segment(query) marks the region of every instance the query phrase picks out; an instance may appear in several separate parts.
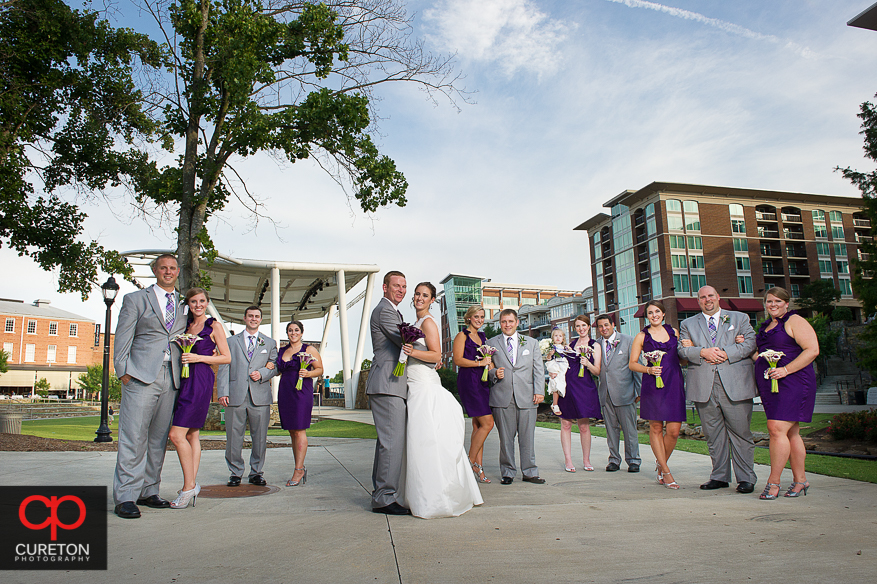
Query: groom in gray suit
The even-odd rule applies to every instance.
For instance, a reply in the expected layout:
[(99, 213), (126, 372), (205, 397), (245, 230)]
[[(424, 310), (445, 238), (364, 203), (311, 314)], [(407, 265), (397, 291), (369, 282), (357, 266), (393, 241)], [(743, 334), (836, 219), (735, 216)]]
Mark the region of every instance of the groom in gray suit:
[(383, 278), (383, 297), (372, 312), (370, 323), (370, 329), (374, 355), (366, 386), (366, 390), (373, 416), (377, 437), (372, 479), (373, 479), (372, 512), (396, 515), (410, 514), (410, 510), (396, 500), (399, 484), (405, 446), (407, 417), (407, 374), (397, 377), (392, 374), (401, 352), (402, 340), (398, 325), (403, 322), (398, 306), (405, 297), (407, 286), (405, 275), (397, 271), (389, 271)]
[(163, 253), (152, 263), (152, 270), (156, 278), (156, 284), (123, 296), (114, 341), (114, 368), (122, 383), (121, 402), (119, 413), (118, 452), (113, 484), (114, 512), (121, 518), (139, 518), (141, 514), (137, 504), (155, 508), (169, 508), (170, 504), (159, 496), (160, 478), (179, 380), (181, 351), (172, 338), (186, 330), (187, 308), (180, 305), (175, 286), (179, 271), (175, 256)]
[[(698, 302), (703, 312), (683, 321), (680, 327), (679, 357), (689, 361), (686, 383), (686, 398), (696, 404), (712, 461), (712, 471), (709, 480), (699, 487), (708, 490), (728, 487), (731, 477), (731, 456), (738, 485), (736, 491), (743, 493), (751, 493), (757, 480), (754, 471), (754, 445), (750, 426), (754, 399), (756, 392), (753, 362), (750, 357), (756, 347), (755, 336), (747, 315), (739, 312), (722, 310), (718, 293), (712, 286), (704, 286), (698, 292)], [(734, 339), (741, 334), (744, 342), (738, 344)]]
[(544, 399), (545, 384), (544, 375), (544, 366), (536, 340), (527, 336), (519, 335), (517, 329), (519, 321), (515, 310), (506, 309), (500, 312), (500, 327), (503, 333), (488, 340), (488, 344), (498, 350), (493, 360), (497, 368), (490, 371), (489, 402), (500, 438), (500, 459), (501, 485), (511, 484), (516, 473), (514, 450), (514, 442), (517, 434), (523, 481), (540, 484), (546, 481), (539, 477), (535, 459), (534, 439), (537, 407)]
[(609, 461), (605, 471), (612, 472), (620, 470), (621, 459), (619, 449), (621, 431), (624, 435), (625, 457), (629, 472), (635, 473), (640, 471), (641, 460), (639, 455), (636, 405), (640, 391), (642, 374), (631, 371), (628, 365), (631, 345), (633, 341), (632, 337), (616, 331), (614, 324), (608, 315), (603, 314), (596, 317), (595, 321), (598, 332), (602, 338), (603, 360), (599, 377), (598, 394), (605, 423), (609, 453)]
[(267, 443), (267, 432), (270, 420), (270, 407), (273, 401), (270, 379), (276, 374), (275, 363), (277, 356), (276, 342), (271, 338), (260, 333), (258, 329), (262, 321), (262, 312), (259, 306), (249, 306), (244, 313), (245, 331), (228, 339), (231, 356), (231, 364), (221, 365), (217, 377), (217, 393), (220, 404), (226, 407), (225, 420), (227, 437), (226, 462), (231, 474), (227, 483), (231, 487), (239, 486), (245, 468), (242, 453), (243, 440), (248, 419), (252, 443), (248, 482), (261, 487), (267, 484), (262, 475)]

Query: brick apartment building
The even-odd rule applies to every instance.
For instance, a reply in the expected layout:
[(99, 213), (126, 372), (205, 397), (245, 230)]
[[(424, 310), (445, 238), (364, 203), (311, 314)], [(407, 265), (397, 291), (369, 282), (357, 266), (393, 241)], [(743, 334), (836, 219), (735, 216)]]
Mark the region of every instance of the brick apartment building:
[(675, 325), (683, 319), (700, 311), (695, 297), (699, 288), (707, 283), (718, 290), (724, 308), (747, 312), (752, 320), (763, 316), (762, 295), (766, 289), (781, 285), (796, 298), (804, 286), (815, 280), (830, 280), (841, 293), (840, 306), (848, 306), (861, 319), (861, 307), (851, 288), (851, 263), (862, 256), (858, 244), (871, 239), (871, 223), (862, 211), (860, 198), (676, 183), (654, 182), (639, 190), (627, 190), (603, 204), (611, 214), (599, 213), (574, 229), (587, 231), (590, 242), (592, 275), (596, 311), (613, 314), (621, 331), (633, 335), (644, 326), (643, 304), (651, 299), (661, 299), (667, 310), (667, 322)]

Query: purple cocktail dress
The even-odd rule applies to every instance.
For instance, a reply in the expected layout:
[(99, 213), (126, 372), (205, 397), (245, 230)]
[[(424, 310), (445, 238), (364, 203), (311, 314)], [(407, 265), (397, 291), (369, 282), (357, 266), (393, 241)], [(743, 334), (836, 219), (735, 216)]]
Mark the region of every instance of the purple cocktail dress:
[[(300, 359), (296, 354), (288, 361), (284, 361), (282, 357), (286, 351), (290, 350), (290, 344), (279, 351), (276, 362), (277, 369), (281, 377), (279, 382), (277, 403), (281, 422), (281, 427), (285, 430), (303, 430), (310, 427), (314, 393), (313, 388), (313, 378), (303, 378), (302, 389), (297, 391), (296, 385), (299, 378), (300, 368)], [(309, 345), (303, 344), (298, 352), (305, 352)]]
[[(755, 363), (755, 379), (767, 419), (794, 422), (811, 422), (814, 409), (817, 383), (812, 363), (800, 370), (778, 380), (778, 393), (771, 393), (771, 379), (764, 379), (764, 373), (770, 367), (764, 358), (758, 358)], [(787, 333), (784, 326), (789, 316), (794, 313), (790, 312), (778, 319), (778, 324), (769, 331), (764, 330), (770, 324), (770, 320), (763, 322), (756, 337), (758, 352), (760, 353), (770, 349), (783, 352), (784, 356), (778, 361), (777, 367), (780, 368), (792, 362), (802, 352), (802, 348)]]
[[(471, 418), (478, 417), (492, 414), (489, 405), (489, 386), (486, 381), (482, 382), (484, 367), (458, 367), (457, 382), (457, 390), (466, 413)], [(477, 352), (479, 345), (473, 342), (468, 332), (464, 331), (466, 338), (463, 355), (464, 359), (477, 360), (480, 356)], [(486, 335), (478, 330), (478, 335), (482, 345), (487, 343)]]
[(658, 342), (649, 334), (649, 325), (642, 330), (645, 336), (642, 349), (643, 353), (658, 350), (665, 352), (661, 361), (662, 372), (661, 377), (664, 387), (656, 388), (657, 377), (646, 373), (642, 377), (640, 408), (640, 418), (653, 421), (686, 422), (684, 383), (681, 367), (677, 351), (678, 339), (670, 325), (663, 325), (669, 336), (668, 342)]
[[(570, 364), (565, 376), (566, 384), (566, 395), (558, 398), (558, 406), (561, 411), (561, 419), (574, 420), (588, 418), (602, 419), (597, 386), (589, 371), (586, 367), (582, 377), (578, 376), (581, 366), (580, 356), (563, 354)], [(587, 344), (593, 348), (598, 344), (590, 338)], [(574, 349), (582, 339), (578, 338), (570, 346)], [(589, 360), (594, 364), (594, 355)]]
[[(199, 363), (189, 363), (189, 377), (182, 378), (172, 424), (179, 427), (188, 428), (202, 428), (206, 420), (213, 392), (215, 377), (211, 364)], [(216, 345), (210, 336), (213, 331), (212, 326), (214, 319), (209, 317), (205, 322), (203, 329), (197, 334), (200, 338), (195, 344), (191, 352), (200, 355), (209, 356), (214, 354)]]

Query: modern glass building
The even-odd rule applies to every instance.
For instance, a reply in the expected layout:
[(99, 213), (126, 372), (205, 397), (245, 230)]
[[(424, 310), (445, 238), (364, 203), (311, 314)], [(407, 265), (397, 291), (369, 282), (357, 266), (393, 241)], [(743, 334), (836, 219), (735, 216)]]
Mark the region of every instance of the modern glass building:
[(446, 307), (447, 321), (449, 333), (452, 338), (464, 328), (465, 324), (463, 320), (465, 314), (470, 307), (474, 305), (482, 306), (482, 294), (481, 285), (483, 278), (475, 276), (450, 274), (439, 283), (443, 285)]

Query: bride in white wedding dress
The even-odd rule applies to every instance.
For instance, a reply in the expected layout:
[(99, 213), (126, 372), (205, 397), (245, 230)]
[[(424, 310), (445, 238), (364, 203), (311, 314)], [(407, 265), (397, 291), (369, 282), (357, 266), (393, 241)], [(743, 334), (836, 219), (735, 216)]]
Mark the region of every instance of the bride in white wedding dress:
[(414, 325), (424, 332), (425, 338), (402, 348), (408, 354), (407, 377), (408, 382), (406, 451), (400, 482), (400, 495), (413, 515), (425, 519), (460, 515), (483, 502), (464, 447), (465, 426), (462, 408), (450, 392), (441, 385), (435, 366), (441, 358), (439, 328), (428, 310), (435, 299), (435, 287), (426, 281), (416, 286), (413, 300), (418, 318)]

